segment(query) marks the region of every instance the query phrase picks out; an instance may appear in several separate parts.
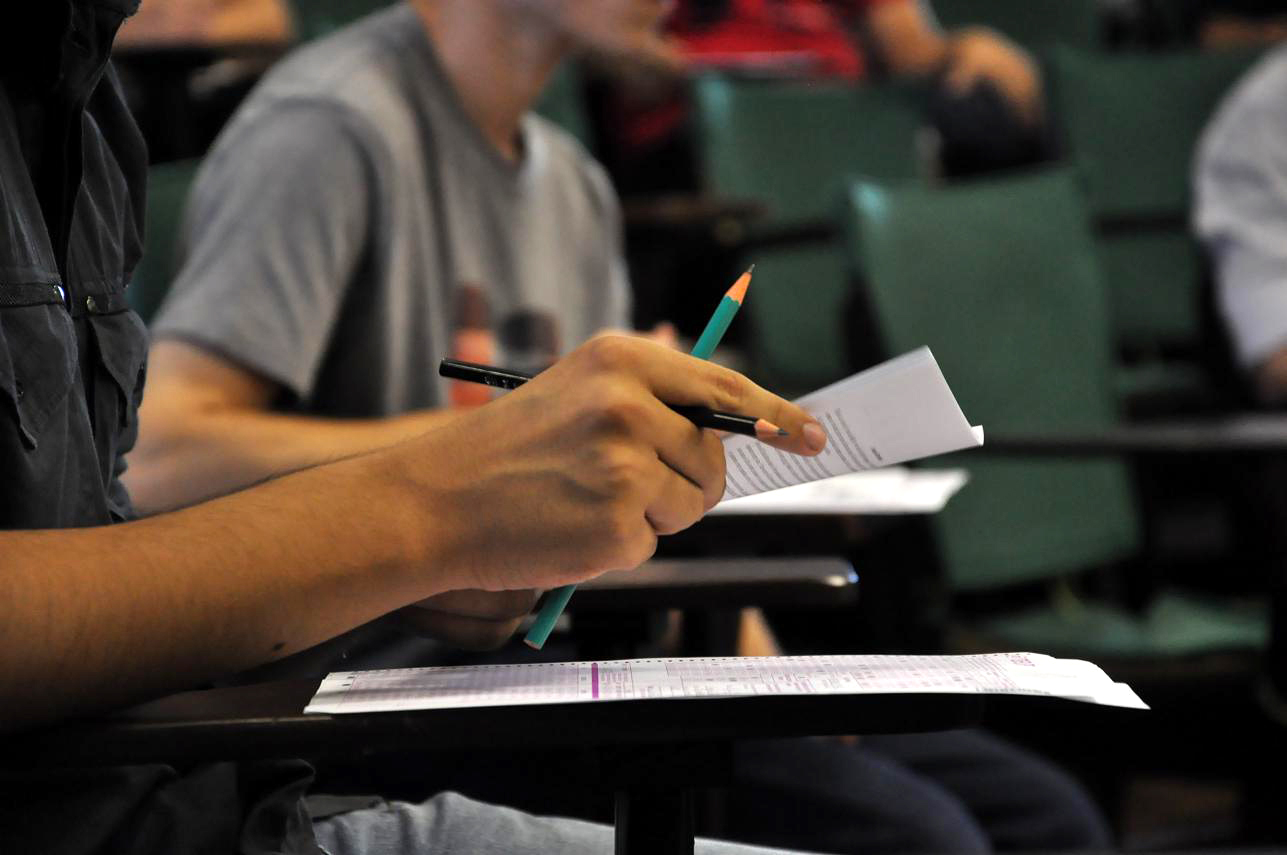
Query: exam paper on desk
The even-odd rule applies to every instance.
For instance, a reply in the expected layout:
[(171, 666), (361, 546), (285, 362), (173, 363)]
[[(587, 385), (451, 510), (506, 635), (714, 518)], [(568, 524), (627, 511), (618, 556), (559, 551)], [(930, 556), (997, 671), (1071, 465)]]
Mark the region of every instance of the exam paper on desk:
[(984, 694), (1045, 696), (1127, 708), (1148, 708), (1127, 685), (1115, 682), (1094, 664), (1028, 652), (954, 656), (883, 655), (679, 658), (416, 668), (332, 673), (325, 678), (305, 712), (331, 714), (639, 700), (788, 695), (876, 694)]
[(816, 417), (828, 434), (828, 445), (820, 455), (810, 458), (784, 453), (748, 437), (732, 436), (725, 439), (726, 490), (723, 502), (835, 476), (884, 467), (983, 444), (983, 428), (969, 425), (929, 348), (925, 346), (802, 397), (796, 402)]

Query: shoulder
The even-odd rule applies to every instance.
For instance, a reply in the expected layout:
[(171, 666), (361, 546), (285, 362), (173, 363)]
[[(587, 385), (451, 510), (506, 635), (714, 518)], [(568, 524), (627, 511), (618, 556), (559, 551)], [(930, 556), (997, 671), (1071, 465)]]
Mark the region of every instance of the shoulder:
[(607, 173), (576, 137), (552, 121), (534, 113), (529, 113), (524, 120), (527, 131), (534, 143), (540, 146), (547, 161), (547, 170), (564, 186), (572, 189), (589, 204), (598, 215), (613, 218), (618, 217), (619, 203), (615, 190)]
[(1248, 157), (1266, 154), (1265, 146), (1287, 154), (1287, 45), (1269, 53), (1236, 84), (1220, 105), (1203, 136), (1199, 149), (1199, 163), (1218, 157)]
[[(298, 49), (272, 69), (238, 111), (223, 136), (221, 143), (280, 119), (303, 121), (324, 125), (348, 135), (367, 148), (375, 148), (402, 128), (414, 129), (416, 109), (408, 89), (408, 56), (415, 53), (419, 23), (408, 5), (399, 4), (390, 9), (369, 16), (329, 36)], [(310, 140), (300, 133), (299, 146), (308, 148)]]

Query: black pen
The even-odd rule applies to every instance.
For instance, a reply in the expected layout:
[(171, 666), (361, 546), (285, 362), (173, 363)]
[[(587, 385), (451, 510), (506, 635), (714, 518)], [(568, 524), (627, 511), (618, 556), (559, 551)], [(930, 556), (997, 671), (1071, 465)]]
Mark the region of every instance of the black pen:
[[(789, 435), (786, 431), (765, 420), (715, 411), (703, 406), (685, 405), (669, 405), (672, 410), (689, 420), (698, 427), (714, 429), (762, 439)], [(486, 385), (508, 390), (514, 389), (531, 379), (533, 375), (514, 370), (449, 359), (444, 359), (440, 362), (439, 373), (443, 377)]]

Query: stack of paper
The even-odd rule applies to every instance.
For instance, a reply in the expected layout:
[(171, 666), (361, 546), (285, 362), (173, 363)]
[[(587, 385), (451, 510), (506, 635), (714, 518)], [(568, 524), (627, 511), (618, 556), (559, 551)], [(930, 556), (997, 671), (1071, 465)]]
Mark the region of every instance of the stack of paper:
[(966, 656), (823, 656), (684, 658), (423, 668), (334, 673), (326, 677), (305, 713), (364, 713), (388, 711), (637, 700), (782, 695), (943, 693), (1051, 696), (1118, 707), (1148, 708), (1127, 685), (1114, 682), (1094, 664), (1024, 652)]
[(982, 427), (970, 427), (929, 349), (921, 348), (803, 397), (796, 402), (817, 418), (829, 436), (827, 447), (819, 456), (808, 458), (781, 452), (743, 435), (726, 439), (726, 501), (845, 474), (888, 466), (984, 444)]

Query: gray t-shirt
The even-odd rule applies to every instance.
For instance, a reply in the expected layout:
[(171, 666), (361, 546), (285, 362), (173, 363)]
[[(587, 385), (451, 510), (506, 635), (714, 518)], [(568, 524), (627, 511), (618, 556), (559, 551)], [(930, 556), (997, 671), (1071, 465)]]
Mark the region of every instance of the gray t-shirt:
[(533, 114), (522, 120), (520, 163), (507, 162), (469, 119), (413, 9), (403, 3), (295, 53), (267, 76), (225, 129), (200, 171), (185, 217), (182, 267), (153, 328), (155, 338), (178, 337), (207, 347), (282, 385), (298, 409), (333, 416), (371, 417), (477, 399), (480, 389), (453, 388), (437, 376), (436, 365), (444, 355), (537, 369), (599, 330), (628, 323), (628, 288), (621, 250), (619, 206), (606, 176), (573, 137)]
[(1215, 267), (1219, 303), (1240, 361), (1249, 368), (1257, 365), (1280, 348), (1287, 347), (1287, 46), (1265, 57), (1227, 97), (1202, 138), (1196, 163), (1194, 224), (1196, 230), (1208, 248)]

